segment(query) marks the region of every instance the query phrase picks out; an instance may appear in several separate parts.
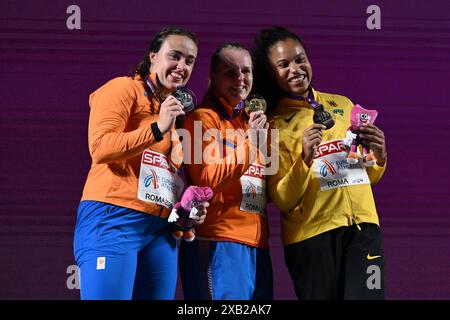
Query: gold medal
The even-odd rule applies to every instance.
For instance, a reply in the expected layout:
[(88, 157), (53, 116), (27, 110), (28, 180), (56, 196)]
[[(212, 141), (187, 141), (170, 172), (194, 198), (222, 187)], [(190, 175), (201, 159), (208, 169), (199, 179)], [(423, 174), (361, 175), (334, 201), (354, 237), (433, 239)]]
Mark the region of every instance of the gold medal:
[(245, 99), (245, 104), (244, 109), (248, 116), (252, 112), (261, 111), (265, 112), (267, 108), (267, 104), (265, 99), (261, 96), (257, 94), (254, 94), (246, 100)]

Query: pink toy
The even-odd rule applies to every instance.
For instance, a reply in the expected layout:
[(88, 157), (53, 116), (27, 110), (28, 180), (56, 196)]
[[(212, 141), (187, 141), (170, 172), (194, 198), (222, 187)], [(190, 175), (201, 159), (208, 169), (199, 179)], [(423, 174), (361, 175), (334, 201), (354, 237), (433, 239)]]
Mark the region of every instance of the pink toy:
[(194, 240), (195, 236), (195, 232), (193, 222), (203, 203), (209, 200), (213, 197), (213, 191), (208, 187), (189, 186), (185, 191), (180, 201), (175, 204), (168, 219), (168, 222), (174, 222), (172, 234), (177, 240), (183, 238), (185, 241), (190, 242)]
[(362, 144), (361, 139), (359, 136), (361, 128), (363, 124), (373, 124), (378, 114), (377, 110), (368, 110), (363, 108), (358, 104), (353, 106), (350, 117), (351, 126), (348, 129), (347, 134), (347, 138), (352, 138), (351, 142), (350, 151), (347, 157), (347, 162), (351, 164), (356, 164), (359, 158), (357, 153), (357, 149), (360, 144), (362, 145), (363, 153), (363, 162), (365, 166), (373, 166), (376, 162), (377, 159), (375, 157), (369, 150), (368, 146)]

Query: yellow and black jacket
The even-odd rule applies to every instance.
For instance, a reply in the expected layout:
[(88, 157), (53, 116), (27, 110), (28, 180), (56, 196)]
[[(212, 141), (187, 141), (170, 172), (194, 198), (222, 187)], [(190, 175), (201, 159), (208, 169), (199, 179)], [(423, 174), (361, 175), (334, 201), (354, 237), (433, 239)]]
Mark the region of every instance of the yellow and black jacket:
[[(280, 168), (276, 174), (268, 177), (268, 193), (281, 212), (281, 227), (282, 241), (284, 246), (298, 242), (339, 227), (363, 222), (379, 224), (374, 200), (371, 185), (379, 181), (385, 170), (385, 163), (382, 167), (377, 164), (366, 169), (371, 184), (363, 184), (341, 187), (329, 190), (321, 190), (319, 182), (312, 169), (307, 166), (302, 159), (302, 133), (309, 126), (313, 124), (313, 109), (308, 102), (284, 97), (269, 117), (272, 127), (279, 130), (279, 160)], [(335, 125), (331, 129), (323, 131), (322, 143), (337, 139), (345, 139), (347, 130), (350, 125), (350, 114), (353, 104), (347, 97), (331, 94), (323, 93), (313, 90), (314, 98), (317, 102), (323, 105), (326, 111), (330, 112), (335, 120)]]

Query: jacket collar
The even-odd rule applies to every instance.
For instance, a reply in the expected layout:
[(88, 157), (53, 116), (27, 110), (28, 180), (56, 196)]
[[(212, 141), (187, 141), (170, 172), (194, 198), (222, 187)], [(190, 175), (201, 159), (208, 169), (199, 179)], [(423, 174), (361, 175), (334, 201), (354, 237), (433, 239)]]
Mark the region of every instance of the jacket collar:
[(235, 106), (230, 105), (224, 98), (215, 96), (214, 94), (211, 94), (209, 98), (212, 104), (219, 112), (221, 117), (227, 120), (231, 120), (236, 117), (240, 115), (244, 107), (244, 102), (242, 101), (240, 102)]
[[(308, 98), (291, 96), (287, 96), (279, 100), (278, 106), (277, 106), (274, 111), (275, 114), (290, 114), (304, 108), (313, 109), (310, 101), (309, 103)], [(319, 99), (318, 92), (311, 87), (310, 90), (311, 97), (313, 97), (315, 102)]]
[(162, 103), (167, 96), (172, 92), (169, 91), (165, 88), (163, 86), (160, 82), (156, 73), (150, 73), (146, 79), (145, 80), (146, 83), (150, 89), (154, 97), (161, 103)]

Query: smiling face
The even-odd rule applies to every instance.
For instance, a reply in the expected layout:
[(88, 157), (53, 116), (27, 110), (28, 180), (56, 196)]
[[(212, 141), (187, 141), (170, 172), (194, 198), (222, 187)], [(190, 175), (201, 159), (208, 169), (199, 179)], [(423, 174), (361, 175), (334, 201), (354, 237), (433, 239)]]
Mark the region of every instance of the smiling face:
[(251, 57), (248, 51), (242, 49), (230, 48), (225, 48), (220, 54), (221, 59), (217, 67), (216, 72), (211, 74), (211, 87), (213, 88), (216, 95), (225, 99), (229, 104), (233, 106), (246, 99), (251, 90), (253, 82), (252, 65)]
[(156, 73), (160, 82), (166, 90), (171, 92), (176, 90), (177, 87), (186, 85), (191, 75), (198, 51), (196, 44), (188, 37), (180, 35), (169, 35), (164, 41), (159, 51), (150, 53), (151, 69), (149, 70), (153, 73)]
[(354, 105), (352, 109), (350, 114), (350, 118), (351, 126), (352, 126), (354, 130), (358, 129), (364, 124), (369, 124), (367, 123), (373, 124), (377, 117), (378, 113), (376, 110), (372, 110), (366, 109), (357, 104), (358, 105)]
[(304, 48), (297, 40), (289, 38), (288, 39), (276, 42), (270, 49), (268, 53), (269, 63), (276, 80), (281, 89), (286, 92), (307, 97), (309, 88), (312, 78), (312, 68), (310, 64)]
[(369, 115), (366, 113), (361, 113), (360, 116), (360, 122), (366, 124), (366, 123), (370, 123), (370, 115)]

